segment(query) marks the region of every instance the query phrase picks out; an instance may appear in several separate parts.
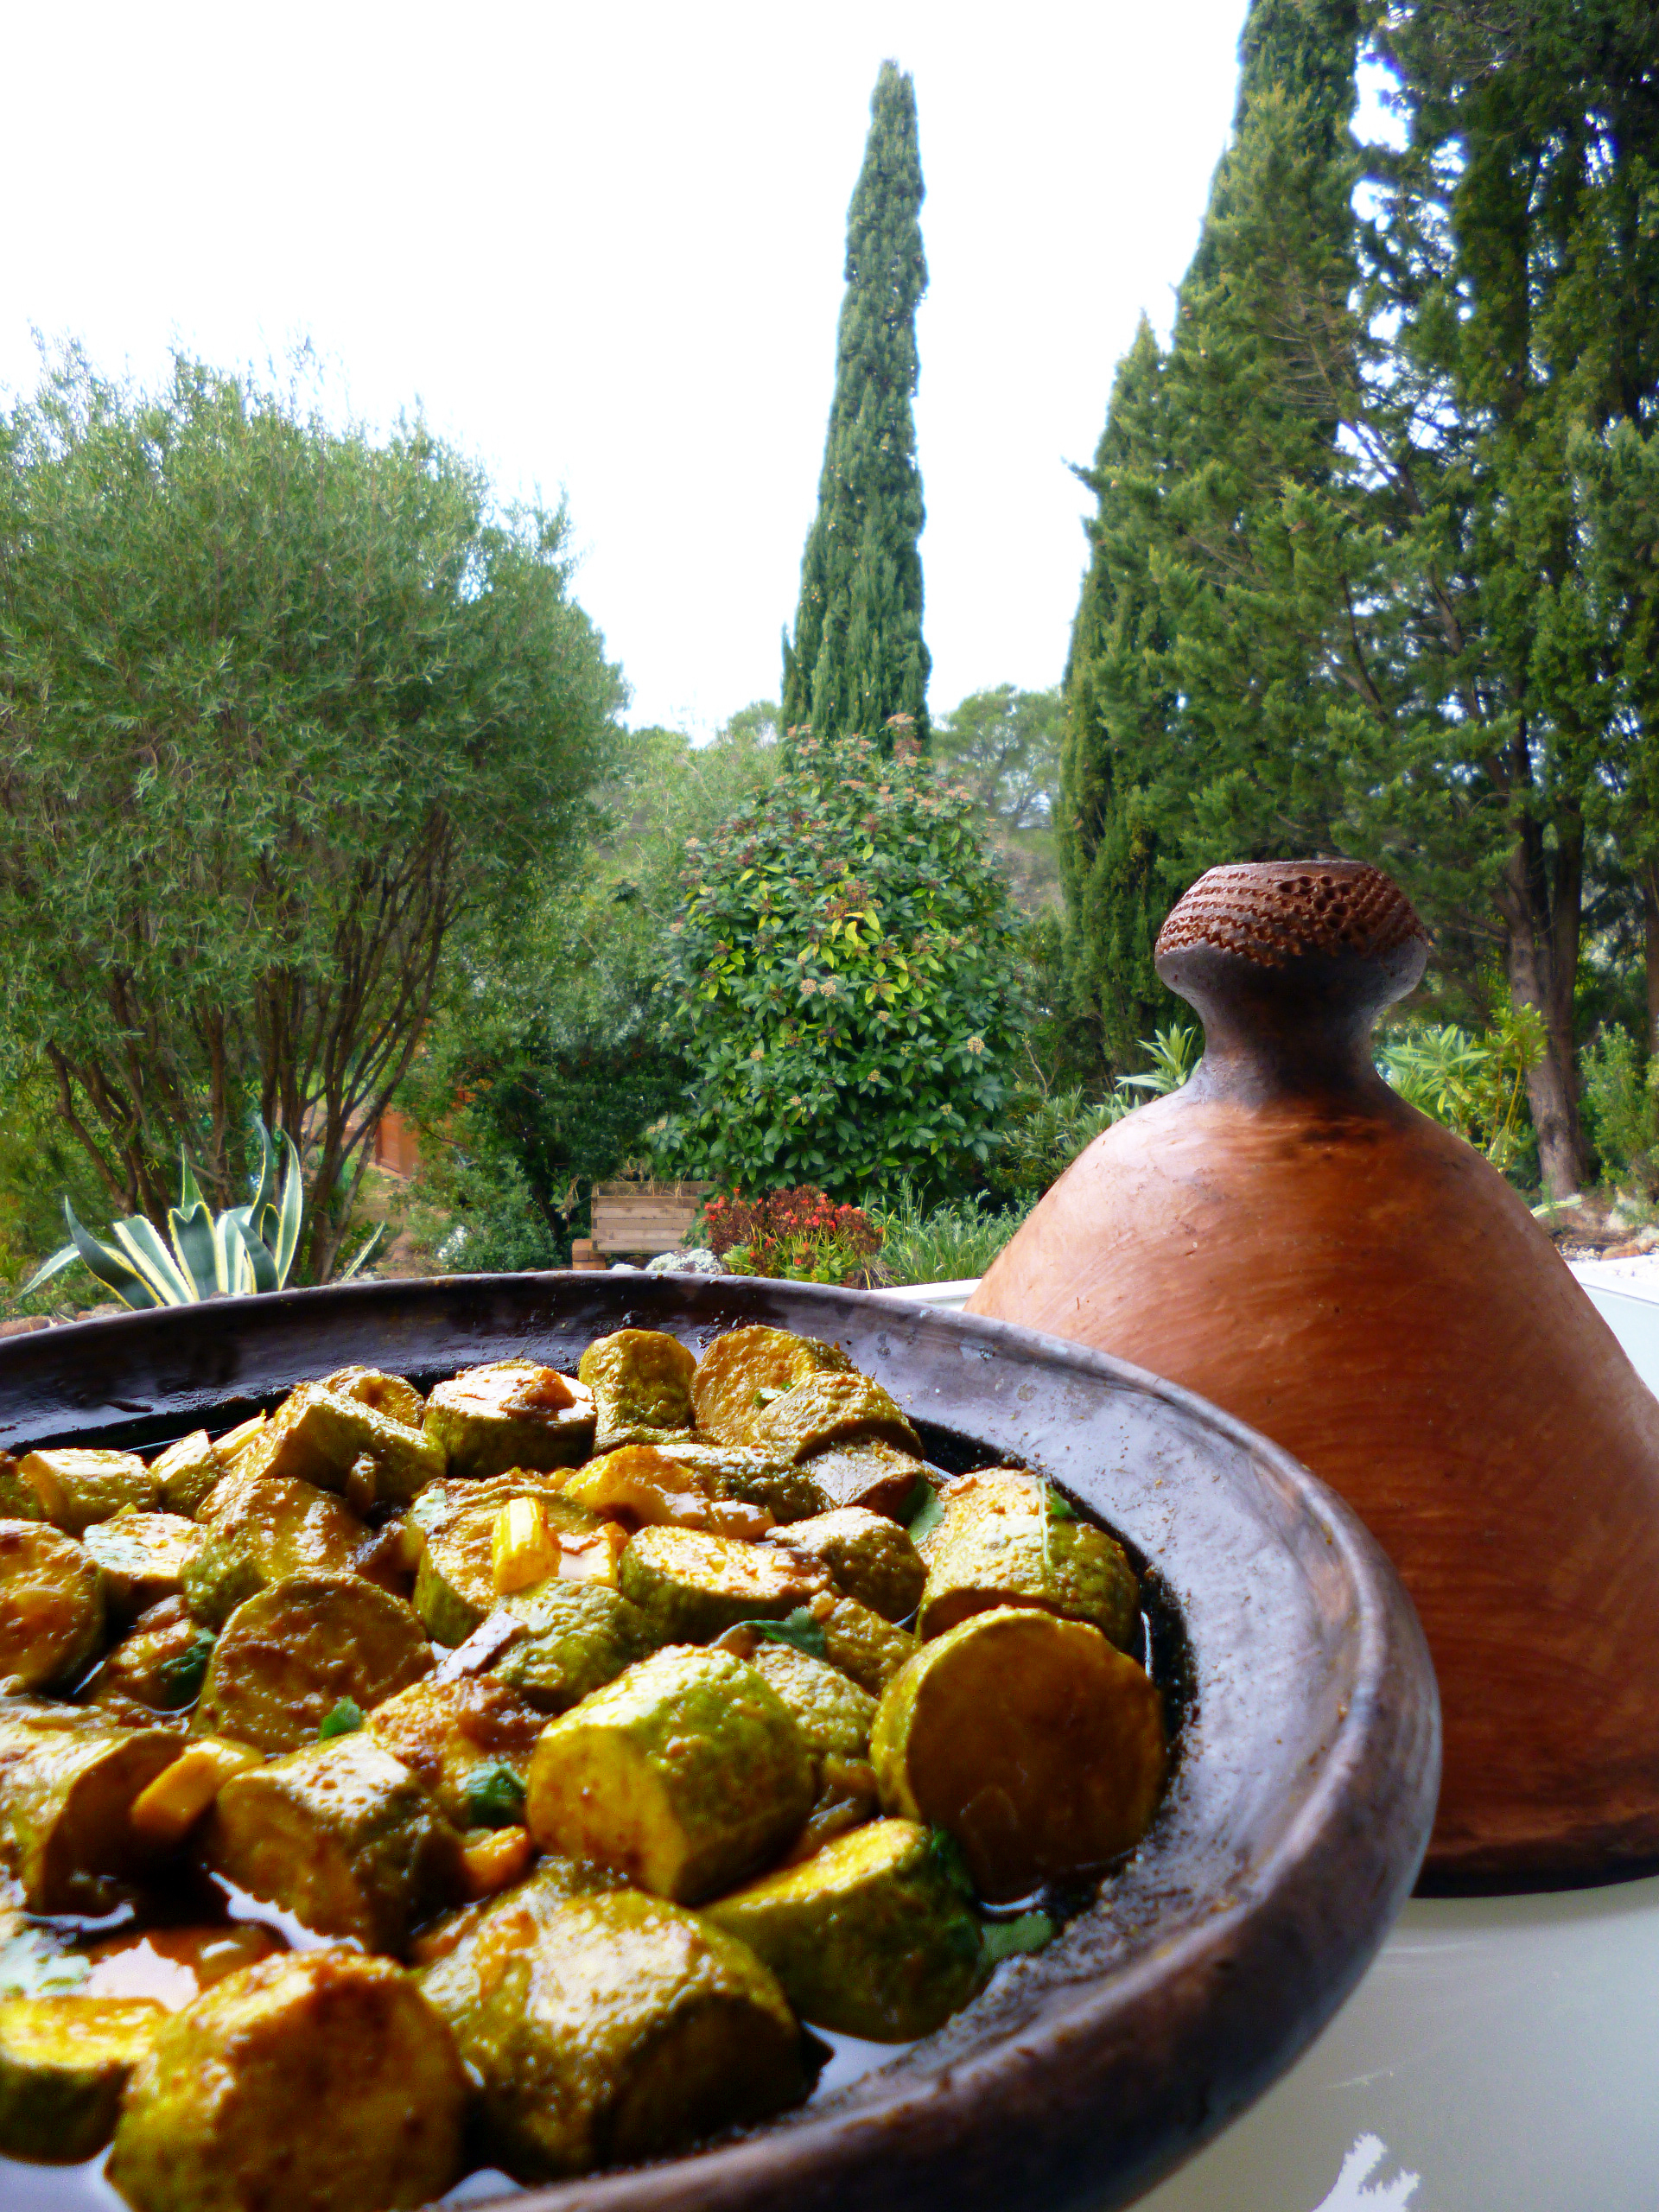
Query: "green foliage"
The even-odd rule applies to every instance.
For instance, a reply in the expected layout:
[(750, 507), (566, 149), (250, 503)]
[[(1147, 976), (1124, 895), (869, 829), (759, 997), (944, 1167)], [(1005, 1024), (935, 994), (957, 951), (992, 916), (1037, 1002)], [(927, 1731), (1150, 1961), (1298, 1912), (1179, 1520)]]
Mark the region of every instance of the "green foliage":
[(836, 369), (816, 516), (805, 543), (794, 640), (784, 637), (783, 718), (790, 727), (810, 724), (822, 739), (857, 732), (912, 732), (926, 743), (930, 658), (922, 637), (923, 587), (919, 543), (925, 515), (911, 403), (918, 383), (914, 311), (928, 282), (918, 219), (924, 194), (912, 81), (889, 60), (879, 72), (864, 160), (849, 212), (844, 297), (838, 326)]
[(1378, 1047), (1378, 1064), (1390, 1083), (1413, 1104), (1484, 1151), (1499, 1169), (1513, 1170), (1523, 1152), (1528, 1135), (1525, 1077), (1546, 1050), (1543, 1024), (1535, 1009), (1509, 1003), (1489, 1032), (1477, 1037), (1452, 1024), (1411, 1024), (1386, 1035)]
[[(143, 1215), (118, 1218), (111, 1224), (112, 1244), (105, 1244), (83, 1228), (67, 1196), (62, 1205), (73, 1240), (41, 1264), (16, 1294), (24, 1300), (67, 1267), (79, 1263), (124, 1305), (136, 1310), (279, 1290), (286, 1285), (301, 1235), (304, 1202), (301, 1159), (285, 1134), (277, 1143), (256, 1116), (260, 1160), (248, 1203), (214, 1215), (203, 1199), (188, 1156), (181, 1152), (180, 1204), (168, 1211), (166, 1244)], [(385, 1232), (378, 1228), (336, 1280), (348, 1280), (367, 1262)]]
[(770, 784), (778, 759), (776, 708), (762, 702), (740, 711), (709, 746), (658, 728), (622, 734), (611, 775), (596, 793), (592, 842), (559, 872), (531, 875), (520, 903), (456, 934), (427, 1046), (399, 1096), (423, 1135), (422, 1197), (467, 1231), (440, 1248), (443, 1265), (470, 1273), (568, 1264), (573, 1236), (587, 1233), (591, 1184), (613, 1176), (642, 1149), (644, 1130), (672, 1109), (683, 1092), (687, 1068), (664, 1035), (657, 986), (664, 971), (670, 918), (679, 906), (684, 838), (713, 829), (741, 800)]
[(334, 429), (299, 399), (179, 358), (166, 389), (147, 395), (110, 385), (73, 354), (0, 424), (0, 709), (8, 769), (0, 790), (1, 1022), (60, 1085), (62, 1118), (118, 1209), (163, 1220), (172, 1160), (187, 1147), (212, 1205), (232, 1201), (248, 1112), (307, 1141), (310, 1207), (301, 1271), (325, 1280), (334, 1269), (372, 1128), (405, 1072), (431, 1012), (444, 943), (461, 918), (515, 896), (526, 874), (550, 868), (586, 825), (585, 791), (605, 759), (620, 684), (591, 626), (569, 596), (562, 516), (497, 513), (481, 472), (416, 423), (378, 440), (359, 427)]
[[(65, 1198), (83, 1215), (99, 1213), (107, 1205), (106, 1192), (85, 1154), (64, 1129), (54, 1087), (38, 1064), (22, 1054), (0, 1052), (0, 1084), (3, 1085), (5, 1109), (0, 1116), (0, 1296), (16, 1297), (18, 1287), (62, 1236)], [(54, 1301), (79, 1306), (101, 1300), (104, 1294), (90, 1276), (59, 1285)]]
[(1585, 1119), (1605, 1173), (1619, 1178), (1635, 1173), (1651, 1181), (1659, 1150), (1659, 1059), (1649, 1058), (1644, 1069), (1637, 1045), (1622, 1025), (1613, 1024), (1602, 1031), (1583, 1054)]
[(1152, 1067), (1141, 1072), (1123, 1077), (1118, 1086), (1119, 1093), (1137, 1089), (1155, 1096), (1166, 1095), (1184, 1086), (1196, 1069), (1202, 1054), (1202, 1035), (1198, 1028), (1174, 1022), (1156, 1032), (1154, 1039), (1141, 1040), (1142, 1049), (1152, 1056)]
[(862, 1202), (909, 1178), (937, 1195), (969, 1188), (998, 1149), (998, 1119), (1018, 1083), (1022, 1001), (1015, 922), (1003, 879), (977, 839), (969, 794), (946, 782), (908, 745), (885, 760), (868, 741), (856, 735), (831, 742), (808, 737), (767, 791), (688, 849), (684, 912), (672, 928), (673, 964), (664, 988), (672, 1034), (694, 1072), (689, 1105), (653, 1134), (653, 1148), (667, 1168), (753, 1192), (812, 1182), (836, 1197)]
[(1009, 683), (967, 696), (933, 728), (933, 756), (969, 787), (986, 813), (1012, 830), (1030, 830), (1047, 822), (1058, 789), (1064, 710), (1060, 690), (1024, 691)]
[(888, 1202), (869, 1210), (882, 1235), (880, 1255), (884, 1272), (898, 1285), (962, 1281), (982, 1275), (1025, 1219), (1036, 1194), (1022, 1203), (998, 1210), (979, 1198), (964, 1198), (931, 1206), (922, 1205), (909, 1185), (904, 1183)]
[(1063, 708), (1058, 688), (1033, 693), (1006, 684), (965, 697), (950, 715), (934, 724), (931, 753), (975, 794), (1018, 903), (1032, 912), (1058, 904), (1059, 875), (1052, 817), (1058, 787)]
[[(1332, 850), (1376, 859), (1400, 877), (1438, 931), (1440, 979), (1478, 1020), (1494, 952), (1512, 995), (1540, 1014), (1546, 1039), (1525, 1085), (1551, 1188), (1574, 1188), (1583, 1171), (1573, 1073), (1580, 945), (1586, 921), (1640, 895), (1659, 961), (1655, 536), (1653, 427), (1659, 400), (1659, 94), (1653, 78), (1651, 10), (1635, 0), (1408, 1), (1363, 15), (1346, 0), (1252, 0), (1238, 112), (1165, 354), (1144, 329), (1122, 365), (1090, 481), (1100, 502), (1067, 679), (1068, 731), (1060, 828), (1074, 992), (1098, 1017), (1103, 1058), (1114, 1067), (1156, 1011), (1152, 931), (1184, 882), (1214, 861)], [(1387, 71), (1400, 144), (1357, 149), (1349, 131), (1357, 50)]]

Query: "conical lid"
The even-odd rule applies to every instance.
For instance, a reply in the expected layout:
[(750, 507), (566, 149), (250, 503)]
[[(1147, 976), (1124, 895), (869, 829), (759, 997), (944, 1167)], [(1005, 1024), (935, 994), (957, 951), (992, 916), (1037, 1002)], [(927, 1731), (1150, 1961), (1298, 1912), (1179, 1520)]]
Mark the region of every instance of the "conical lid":
[(1288, 1448), (1353, 1503), (1389, 1551), (1419, 1610), (1436, 1662), (1445, 1715), (1445, 1776), (1426, 1885), (1516, 1889), (1609, 1878), (1659, 1866), (1659, 1407), (1517, 1193), (1478, 1152), (1409, 1106), (1376, 1075), (1368, 1041), (1376, 1014), (1421, 976), (1428, 938), (1402, 892), (1381, 872), (1357, 863), (1297, 861), (1213, 869), (1173, 909), (1158, 941), (1158, 970), (1203, 1016), (1206, 1053), (1191, 1083), (1109, 1128), (1047, 1193), (970, 1300), (970, 1309), (1074, 1338), (1135, 1361), (1220, 1403)]

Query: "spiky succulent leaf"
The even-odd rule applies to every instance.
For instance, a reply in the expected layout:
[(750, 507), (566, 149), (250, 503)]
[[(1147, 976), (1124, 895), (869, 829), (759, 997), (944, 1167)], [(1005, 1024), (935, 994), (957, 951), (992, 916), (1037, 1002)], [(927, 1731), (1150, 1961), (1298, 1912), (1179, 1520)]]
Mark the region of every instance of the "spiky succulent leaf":
[(261, 1146), (261, 1163), (258, 1175), (252, 1180), (251, 1202), (246, 1211), (249, 1220), (257, 1220), (262, 1211), (274, 1204), (276, 1176), (276, 1149), (270, 1132), (260, 1116), (255, 1115), (251, 1118)]
[(165, 1247), (153, 1224), (141, 1215), (119, 1218), (112, 1224), (111, 1232), (122, 1258), (125, 1259), (151, 1292), (156, 1303), (172, 1306), (193, 1302), (191, 1287)]
[(71, 1242), (43, 1262), (15, 1294), (12, 1302), (21, 1301), (69, 1265), (79, 1261), (82, 1256), (75, 1243)]
[(94, 1238), (79, 1223), (67, 1197), (64, 1202), (66, 1217), (76, 1251), (92, 1274), (128, 1307), (139, 1311), (167, 1302), (154, 1290), (143, 1274), (125, 1256)]
[(304, 1209), (303, 1181), (300, 1157), (290, 1136), (284, 1131), (279, 1133), (283, 1158), (277, 1230), (273, 1245), (279, 1286), (285, 1284), (298, 1244)]
[(251, 1208), (236, 1209), (227, 1218), (233, 1225), (243, 1248), (243, 1261), (249, 1272), (251, 1289), (257, 1293), (274, 1291), (281, 1287), (274, 1255), (267, 1243), (263, 1241), (251, 1219)]
[(212, 1212), (198, 1192), (194, 1203), (183, 1208), (170, 1208), (168, 1217), (169, 1241), (193, 1301), (217, 1296), (226, 1288), (223, 1264), (223, 1255)]
[(378, 1225), (354, 1256), (335, 1280), (341, 1282), (349, 1280), (363, 1268), (378, 1249), (386, 1235), (386, 1224)]

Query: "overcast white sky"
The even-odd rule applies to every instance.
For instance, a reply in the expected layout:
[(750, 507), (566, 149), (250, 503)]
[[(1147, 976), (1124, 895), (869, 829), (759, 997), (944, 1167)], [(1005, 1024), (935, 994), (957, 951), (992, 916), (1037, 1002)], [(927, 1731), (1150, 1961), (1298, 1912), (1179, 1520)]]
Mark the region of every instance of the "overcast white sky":
[(779, 628), (792, 619), (830, 391), (847, 211), (883, 56), (913, 73), (918, 104), (931, 290), (920, 312), (919, 445), (929, 516), (924, 552), (934, 713), (1003, 680), (1034, 689), (1058, 680), (1083, 563), (1085, 495), (1065, 465), (1092, 455), (1116, 362), (1143, 309), (1164, 333), (1231, 114), (1243, 0), (1032, 0), (993, 10), (969, 0), (598, 5), (208, 4), (9, 3), (4, 37), (9, 94), (0, 165), (7, 234), (0, 298), (0, 386), (16, 395), (36, 381), (33, 332), (83, 340), (100, 368), (156, 378), (174, 340), (220, 364), (262, 363), (308, 337), (326, 359), (338, 402), (380, 423), (411, 407), (486, 463), (504, 493), (567, 493), (581, 562), (576, 588), (633, 688), (630, 719), (708, 731), (749, 699), (777, 696)]

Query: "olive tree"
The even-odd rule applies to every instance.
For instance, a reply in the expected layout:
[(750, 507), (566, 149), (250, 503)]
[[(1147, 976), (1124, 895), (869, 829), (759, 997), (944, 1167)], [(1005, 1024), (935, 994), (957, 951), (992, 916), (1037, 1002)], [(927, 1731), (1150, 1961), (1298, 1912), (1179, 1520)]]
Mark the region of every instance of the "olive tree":
[(182, 1144), (214, 1205), (234, 1200), (248, 1116), (255, 1109), (302, 1145), (313, 1211), (304, 1264), (319, 1281), (331, 1272), (373, 1126), (410, 1065), (432, 1006), (446, 939), (461, 917), (515, 894), (585, 830), (588, 787), (602, 768), (622, 688), (591, 625), (570, 597), (562, 514), (499, 511), (480, 471), (416, 422), (385, 437), (329, 424), (296, 397), (179, 357), (166, 387), (150, 395), (111, 385), (71, 353), (0, 424), (0, 924), (9, 951), (0, 976), (0, 1024), (14, 1058), (49, 1071), (60, 1115), (117, 1208), (162, 1216)]

